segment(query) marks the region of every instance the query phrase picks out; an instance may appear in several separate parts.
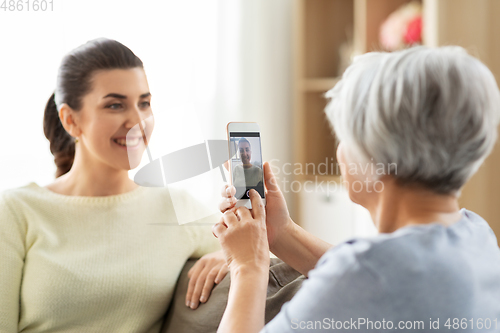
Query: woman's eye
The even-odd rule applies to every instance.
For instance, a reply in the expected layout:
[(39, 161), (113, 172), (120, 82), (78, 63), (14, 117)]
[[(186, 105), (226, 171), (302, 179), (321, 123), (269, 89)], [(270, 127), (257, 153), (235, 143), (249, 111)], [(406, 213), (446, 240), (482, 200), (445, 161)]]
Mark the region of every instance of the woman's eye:
[(114, 103), (109, 105), (106, 107), (114, 110), (117, 110), (121, 108), (122, 108), (122, 104), (118, 103)]
[(144, 101), (146, 102), (142, 102), (141, 105), (143, 108), (147, 108), (151, 106), (149, 101)]

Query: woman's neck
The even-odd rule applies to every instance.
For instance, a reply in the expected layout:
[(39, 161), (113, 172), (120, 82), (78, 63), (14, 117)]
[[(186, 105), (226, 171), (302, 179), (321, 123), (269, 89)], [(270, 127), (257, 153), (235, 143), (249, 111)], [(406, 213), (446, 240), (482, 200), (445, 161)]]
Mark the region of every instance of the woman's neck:
[(46, 187), (57, 193), (74, 196), (105, 196), (121, 194), (131, 191), (139, 186), (128, 177), (128, 171), (124, 169), (117, 169), (103, 163), (93, 158), (83, 158), (80, 152), (76, 152), (74, 162), (69, 172), (59, 177), (51, 184)]
[(421, 225), (433, 223), (437, 223), (449, 226), (461, 219), (461, 215), (459, 210), (458, 199), (456, 195), (446, 195), (436, 193), (422, 187), (406, 186), (399, 186), (393, 178), (384, 180), (384, 190), (376, 194), (375, 200), (367, 207), (378, 230), (382, 233), (389, 233), (406, 226), (413, 225)]

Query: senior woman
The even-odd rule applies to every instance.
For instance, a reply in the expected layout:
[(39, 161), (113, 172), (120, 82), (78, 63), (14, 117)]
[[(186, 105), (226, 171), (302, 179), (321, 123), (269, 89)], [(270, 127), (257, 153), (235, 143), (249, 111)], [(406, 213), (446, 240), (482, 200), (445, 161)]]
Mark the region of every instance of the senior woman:
[[(433, 329), (452, 331), (500, 331), (500, 253), (495, 236), (487, 222), (473, 212), (459, 208), (457, 200), (461, 189), (494, 147), (499, 120), (500, 94), (492, 73), (480, 62), (458, 47), (429, 48), (417, 47), (394, 53), (371, 53), (357, 57), (336, 86), (326, 94), (331, 99), (326, 112), (340, 142), (337, 157), (352, 200), (368, 209), (380, 234), (371, 238), (356, 238), (333, 247), (309, 234), (294, 223), (289, 217), (285, 201), (268, 164), (264, 164), (268, 207), (263, 207), (258, 194), (251, 195), (253, 212), (241, 207), (235, 210), (231, 201), (225, 199), (221, 205), (224, 219), (213, 227), (214, 235), (219, 238), (230, 268), (231, 286), (227, 308), (219, 328), (220, 332), (304, 332), (322, 329), (373, 331), (405, 330), (426, 332)], [(269, 250), (308, 277), (301, 289), (264, 328), (264, 311), (268, 274)], [(369, 170), (372, 163), (392, 166), (382, 174), (352, 174), (347, 166), (358, 165), (357, 170)], [(235, 190), (229, 186), (222, 193), (231, 200)]]

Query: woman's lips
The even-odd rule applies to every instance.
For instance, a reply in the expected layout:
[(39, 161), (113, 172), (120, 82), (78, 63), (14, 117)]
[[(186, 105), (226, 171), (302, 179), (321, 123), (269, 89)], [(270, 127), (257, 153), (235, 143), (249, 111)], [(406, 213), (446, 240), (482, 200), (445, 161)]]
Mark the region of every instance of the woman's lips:
[(119, 138), (114, 138), (110, 139), (115, 143), (115, 145), (123, 149), (130, 150), (134, 150), (139, 148), (143, 142), (143, 141), (142, 137), (117, 137)]

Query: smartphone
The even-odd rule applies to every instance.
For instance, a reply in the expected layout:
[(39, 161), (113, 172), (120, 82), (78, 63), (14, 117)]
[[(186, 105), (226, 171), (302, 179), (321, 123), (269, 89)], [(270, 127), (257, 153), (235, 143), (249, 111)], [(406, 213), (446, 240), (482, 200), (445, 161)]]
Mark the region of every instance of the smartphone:
[(252, 208), (249, 193), (250, 189), (255, 189), (260, 195), (265, 206), (266, 203), (264, 185), (264, 181), (263, 166), (261, 144), (260, 129), (257, 123), (247, 122), (231, 122), (227, 124), (227, 131), (229, 147), (229, 154), (230, 182), (236, 188), (236, 192), (235, 196), (237, 200), (236, 207), (244, 206), (250, 209)]

